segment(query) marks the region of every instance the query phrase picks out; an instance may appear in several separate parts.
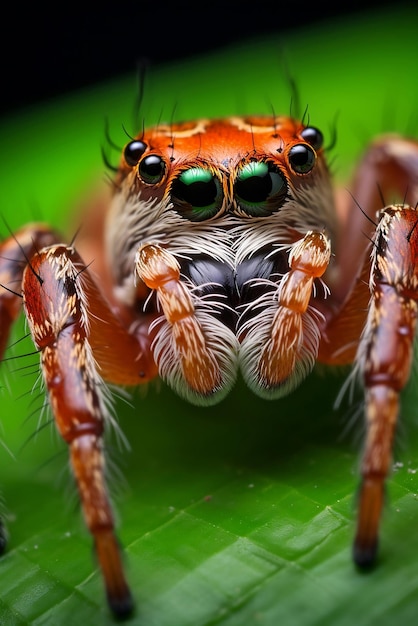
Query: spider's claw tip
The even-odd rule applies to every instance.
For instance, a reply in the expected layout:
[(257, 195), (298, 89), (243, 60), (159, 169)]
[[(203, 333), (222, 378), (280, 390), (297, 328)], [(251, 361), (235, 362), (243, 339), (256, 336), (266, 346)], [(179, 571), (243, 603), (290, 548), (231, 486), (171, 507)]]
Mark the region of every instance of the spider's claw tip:
[(134, 610), (134, 604), (130, 589), (125, 578), (121, 559), (121, 555), (118, 543), (112, 528), (103, 529), (95, 535), (95, 542), (96, 554), (104, 577), (106, 593), (108, 605), (114, 616), (119, 622), (129, 618), (132, 614)]
[(114, 597), (109, 594), (108, 597), (108, 603), (111, 610), (115, 618), (119, 621), (123, 621), (129, 619), (132, 615), (134, 611), (135, 606), (134, 605), (133, 599), (128, 589), (124, 596), (120, 597)]
[(371, 570), (375, 566), (377, 553), (378, 544), (377, 540), (370, 544), (364, 544), (363, 542), (355, 541), (353, 548), (353, 559), (355, 564), (360, 570), (364, 571)]

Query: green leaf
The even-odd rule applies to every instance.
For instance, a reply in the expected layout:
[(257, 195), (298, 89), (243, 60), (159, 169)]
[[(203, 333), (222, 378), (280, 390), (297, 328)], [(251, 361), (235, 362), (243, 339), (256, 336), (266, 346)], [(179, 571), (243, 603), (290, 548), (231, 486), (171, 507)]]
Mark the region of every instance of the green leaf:
[[(338, 410), (333, 405), (348, 374), (319, 368), (290, 397), (270, 403), (256, 398), (240, 384), (221, 405), (206, 409), (192, 407), (158, 384), (134, 392), (129, 404), (122, 397), (116, 402), (120, 426), (132, 449), (117, 445), (116, 436), (109, 441), (110, 483), (118, 517), (118, 533), (124, 549), (127, 571), (138, 609), (131, 623), (140, 626), (232, 626), (292, 624), (321, 625), (414, 623), (418, 598), (418, 532), (418, 473), (417, 386), (411, 383), (403, 396), (402, 424), (394, 469), (388, 485), (388, 501), (383, 520), (378, 568), (366, 575), (356, 571), (351, 562), (358, 460), (362, 437), (361, 397), (346, 398)], [(415, 108), (418, 103), (416, 9), (368, 15), (283, 36), (255, 40), (196, 59), (152, 70), (142, 110), (149, 125), (161, 117), (182, 118), (254, 113), (289, 112), (290, 91), (279, 60), (282, 48), (299, 88), (302, 111), (309, 104), (309, 120), (329, 135), (336, 122), (338, 138), (334, 168), (337, 181), (345, 181), (367, 140), (384, 129), (383, 119), (390, 119), (389, 128), (416, 134)], [(37, 383), (37, 356), (7, 360), (2, 364), (0, 466), (2, 491), (10, 541), (0, 564), (0, 624), (112, 624), (91, 547), (91, 540), (83, 524), (67, 468), (67, 451), (48, 423), (42, 390)], [(12, 229), (32, 219), (45, 219), (72, 235), (78, 223), (79, 211), (104, 176), (99, 147), (104, 143), (104, 118), (109, 118), (111, 138), (122, 145), (126, 140), (122, 125), (130, 129), (135, 92), (135, 76), (128, 76), (4, 120), (0, 127), (2, 142), (2, 213)], [(29, 338), (9, 349), (7, 356), (33, 352)], [(22, 321), (14, 328), (14, 341), (25, 335)]]

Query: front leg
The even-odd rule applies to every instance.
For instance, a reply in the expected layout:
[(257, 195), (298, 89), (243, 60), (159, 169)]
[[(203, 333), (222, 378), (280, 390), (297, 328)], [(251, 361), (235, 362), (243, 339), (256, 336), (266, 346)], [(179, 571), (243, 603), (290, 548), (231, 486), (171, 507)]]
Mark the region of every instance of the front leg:
[[(11, 325), (21, 310), (22, 300), (33, 339), (41, 357), (41, 367), (57, 429), (69, 446), (71, 463), (78, 489), (87, 526), (92, 533), (111, 609), (118, 616), (127, 615), (132, 609), (132, 600), (124, 574), (118, 545), (114, 532), (113, 516), (107, 493), (102, 437), (108, 425), (107, 397), (104, 380), (123, 385), (136, 385), (148, 381), (156, 375), (156, 366), (150, 353), (149, 319), (136, 320), (129, 332), (121, 322), (121, 316), (106, 301), (82, 260), (73, 247), (59, 244), (59, 236), (43, 224), (32, 224), (26, 226), (0, 244), (0, 349), (2, 355), (8, 339)], [(0, 523), (0, 553), (6, 547), (6, 533)]]
[(25, 312), (34, 342), (41, 354), (41, 366), (57, 428), (70, 449), (70, 458), (80, 497), (86, 523), (93, 536), (96, 553), (104, 578), (109, 604), (116, 615), (130, 614), (132, 607), (132, 599), (124, 574), (118, 543), (114, 533), (113, 516), (106, 489), (102, 438), (107, 414), (104, 384), (98, 373), (89, 339), (89, 321), (81, 279), (79, 258), (70, 247), (56, 245), (46, 248), (32, 258), (23, 275), (22, 288)]
[(358, 367), (366, 390), (366, 424), (367, 430), (361, 469), (362, 478), (360, 490), (357, 530), (354, 545), (354, 561), (361, 566), (368, 566), (374, 562), (378, 543), (378, 530), (384, 496), (384, 486), (392, 461), (392, 444), (399, 411), (399, 395), (409, 379), (413, 357), (413, 348), (418, 310), (418, 210), (398, 205), (385, 208), (382, 212), (373, 245), (370, 287), (371, 298), (366, 326), (361, 338), (357, 358)]
[(384, 487), (391, 466), (393, 441), (399, 413), (399, 397), (410, 376), (418, 310), (418, 209), (400, 205), (392, 205), (381, 210), (375, 234), (369, 250), (371, 258), (366, 258), (353, 290), (344, 306), (334, 316), (327, 314), (318, 359), (330, 365), (337, 365), (355, 361), (355, 371), (365, 389), (365, 407), (366, 435), (362, 459), (357, 528), (353, 550), (354, 561), (361, 567), (369, 567), (376, 559), (380, 519), (384, 500)]

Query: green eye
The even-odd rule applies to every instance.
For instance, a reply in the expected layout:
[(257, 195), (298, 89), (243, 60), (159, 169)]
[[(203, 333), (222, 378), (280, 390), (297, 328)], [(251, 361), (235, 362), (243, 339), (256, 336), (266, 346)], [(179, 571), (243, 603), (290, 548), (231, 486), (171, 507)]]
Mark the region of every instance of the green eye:
[(243, 166), (235, 182), (235, 196), (242, 210), (249, 215), (257, 217), (264, 217), (269, 215), (281, 207), (286, 197), (287, 191), (287, 184), (284, 176), (274, 164), (266, 162), (251, 161)]
[(183, 171), (173, 183), (171, 189), (171, 199), (177, 211), (182, 215), (191, 221), (203, 221), (214, 217), (219, 211), (222, 205), (223, 196), (219, 180), (208, 169), (201, 167), (196, 167)]

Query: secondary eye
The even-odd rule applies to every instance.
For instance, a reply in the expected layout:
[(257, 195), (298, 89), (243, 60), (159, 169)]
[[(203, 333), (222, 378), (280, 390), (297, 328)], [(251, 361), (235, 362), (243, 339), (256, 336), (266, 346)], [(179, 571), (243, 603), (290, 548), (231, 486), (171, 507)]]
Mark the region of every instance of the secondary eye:
[(127, 144), (124, 150), (124, 157), (128, 165), (134, 167), (138, 162), (144, 153), (147, 148), (147, 146), (143, 141), (139, 140), (133, 140)]
[(311, 147), (305, 144), (296, 144), (290, 149), (288, 154), (288, 158), (290, 165), (295, 172), (299, 174), (307, 174), (313, 169), (316, 159), (315, 153)]
[(223, 197), (220, 182), (208, 169), (201, 167), (195, 167), (184, 171), (174, 181), (171, 188), (171, 199), (177, 211), (182, 215), (191, 221), (203, 221), (214, 217), (219, 211), (222, 205)]
[(311, 126), (313, 127), (308, 127), (304, 128), (300, 134), (300, 136), (316, 150), (318, 150), (322, 147), (323, 143), (323, 136), (321, 131), (315, 127)]
[(277, 167), (271, 163), (255, 161), (251, 161), (243, 166), (237, 177), (235, 184), (235, 197), (239, 204), (241, 209), (249, 215), (257, 217), (262, 217), (267, 216), (282, 206), (287, 194), (287, 184), (283, 175)]
[(155, 184), (161, 181), (164, 175), (165, 169), (165, 164), (163, 159), (159, 156), (150, 154), (150, 155), (145, 156), (139, 165), (138, 172), (143, 182), (150, 184)]

